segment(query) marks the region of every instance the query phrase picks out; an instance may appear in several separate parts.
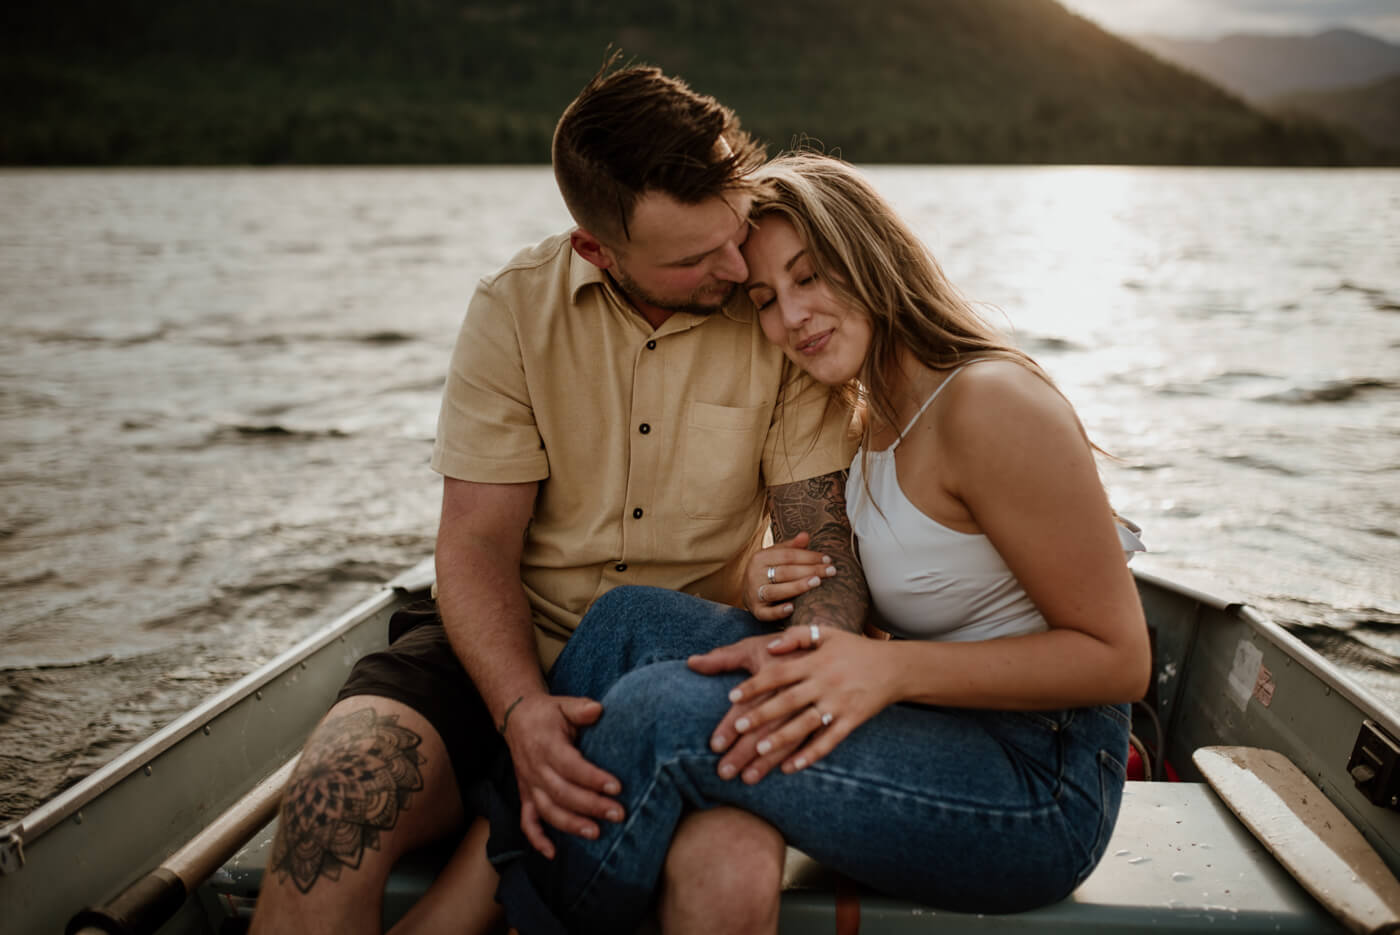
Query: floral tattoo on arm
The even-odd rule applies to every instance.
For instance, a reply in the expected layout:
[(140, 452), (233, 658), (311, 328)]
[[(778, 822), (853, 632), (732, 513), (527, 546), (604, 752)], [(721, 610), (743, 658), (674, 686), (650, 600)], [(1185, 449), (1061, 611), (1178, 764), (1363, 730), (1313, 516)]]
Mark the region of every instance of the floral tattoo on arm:
[(818, 623), (861, 634), (870, 606), (870, 598), (863, 571), (855, 554), (844, 494), (847, 472), (843, 470), (813, 478), (770, 488), (769, 501), (774, 541), (784, 541), (805, 530), (812, 537), (807, 549), (831, 556), (837, 574), (794, 600), (794, 611), (787, 623), (788, 627)]

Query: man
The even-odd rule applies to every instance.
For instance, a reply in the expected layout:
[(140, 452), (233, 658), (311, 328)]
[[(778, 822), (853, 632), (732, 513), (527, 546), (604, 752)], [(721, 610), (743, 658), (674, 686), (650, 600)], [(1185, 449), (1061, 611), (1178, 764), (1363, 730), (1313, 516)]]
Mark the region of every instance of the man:
[[(761, 519), (770, 505), (781, 537), (806, 527), (839, 567), (853, 568), (839, 477), (852, 454), (840, 408), (765, 341), (749, 309), (731, 300), (748, 272), (739, 249), (748, 233), (749, 174), (764, 158), (730, 111), (654, 68), (603, 69), (562, 115), (554, 141), (555, 178), (578, 228), (525, 251), (478, 288), (456, 341), (431, 465), (444, 475), (435, 612), (358, 666), (307, 746), (285, 799), (253, 931), (377, 932), (384, 881), (397, 856), (458, 828), (473, 810), (471, 793), (507, 746), (516, 771), (524, 835), (547, 858), (554, 852), (542, 823), (566, 833), (597, 836), (597, 821), (622, 821), (617, 780), (583, 760), (573, 741), (603, 711), (594, 700), (550, 696), (544, 673), (591, 601), (619, 584), (651, 584), (735, 603), (744, 560), (761, 538)], [(684, 826), (671, 851), (662, 901), (664, 926), (678, 932), (704, 907), (706, 931), (761, 930), (774, 920), (783, 846), (775, 831), (743, 813), (714, 809)], [(488, 921), (464, 918), (451, 896), (480, 884), (468, 858), (483, 845), (473, 833), (404, 926), (465, 931)], [(866, 601), (859, 574), (847, 574), (799, 602), (791, 623), (822, 621), (858, 627)], [(718, 865), (709, 858), (721, 841), (730, 856)]]

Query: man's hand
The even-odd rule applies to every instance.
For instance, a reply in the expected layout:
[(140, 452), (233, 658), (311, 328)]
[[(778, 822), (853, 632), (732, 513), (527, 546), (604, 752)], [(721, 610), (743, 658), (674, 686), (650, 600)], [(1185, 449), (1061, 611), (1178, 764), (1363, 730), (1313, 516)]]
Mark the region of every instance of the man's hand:
[(588, 762), (575, 747), (579, 728), (594, 724), (602, 714), (602, 704), (587, 698), (553, 696), (542, 692), (526, 696), (516, 704), (507, 722), (505, 736), (513, 759), (521, 802), (521, 827), (530, 843), (547, 858), (552, 859), (556, 849), (543, 829), (542, 821), (561, 831), (595, 840), (600, 833), (594, 819), (618, 822), (625, 816), (622, 806), (610, 797), (621, 793), (619, 780)]

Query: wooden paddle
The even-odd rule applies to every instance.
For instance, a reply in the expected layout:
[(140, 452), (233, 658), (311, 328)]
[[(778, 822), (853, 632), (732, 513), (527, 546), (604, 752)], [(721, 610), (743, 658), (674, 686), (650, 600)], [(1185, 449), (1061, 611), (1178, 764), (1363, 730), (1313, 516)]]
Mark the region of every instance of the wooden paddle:
[(1311, 895), (1354, 933), (1400, 933), (1400, 883), (1366, 839), (1288, 757), (1276, 751), (1248, 747), (1216, 746), (1198, 748), (1192, 759), (1218, 795), (1254, 835)]
[(153, 933), (179, 910), (188, 896), (208, 877), (275, 816), (285, 787), (299, 758), (298, 753), (153, 870), (142, 877), (115, 898), (101, 907), (84, 909), (70, 920), (66, 929), (67, 935), (105, 935), (109, 933)]

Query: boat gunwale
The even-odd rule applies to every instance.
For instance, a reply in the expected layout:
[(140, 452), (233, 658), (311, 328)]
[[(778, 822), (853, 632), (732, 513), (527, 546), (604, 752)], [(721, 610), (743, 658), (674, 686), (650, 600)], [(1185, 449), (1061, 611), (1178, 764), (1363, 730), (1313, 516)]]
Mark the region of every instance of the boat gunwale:
[[(380, 586), (362, 600), (306, 636), (301, 641), (201, 703), (19, 819), (0, 827), (0, 852), (9, 853), (16, 845), (21, 849), (172, 748), (253, 693), (264, 688), (394, 601), (400, 593), (421, 591), (432, 584), (432, 575), (425, 576), (424, 567), (431, 567), (431, 558), (421, 561)], [(25, 866), (21, 856), (16, 867), (13, 861), (0, 860), (0, 876), (17, 873)]]
[(1141, 570), (1133, 569), (1134, 577), (1161, 589), (1181, 595), (1239, 619), (1296, 661), (1333, 691), (1340, 695), (1394, 738), (1400, 741), (1400, 717), (1388, 709), (1380, 699), (1311, 647), (1253, 606), (1241, 601), (1229, 601)]

